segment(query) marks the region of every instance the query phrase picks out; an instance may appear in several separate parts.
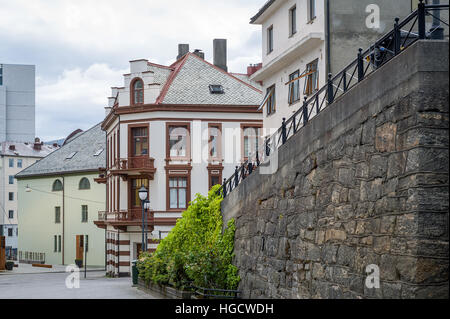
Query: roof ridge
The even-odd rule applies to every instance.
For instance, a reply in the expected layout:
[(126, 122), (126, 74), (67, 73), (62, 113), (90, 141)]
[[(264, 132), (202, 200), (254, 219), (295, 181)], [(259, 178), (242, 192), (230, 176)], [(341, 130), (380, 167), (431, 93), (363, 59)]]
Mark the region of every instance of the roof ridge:
[(253, 89), (259, 93), (261, 93), (263, 92), (250, 84), (243, 81), (235, 76), (230, 72), (228, 72), (207, 61), (206, 60), (201, 58), (196, 55), (191, 53), (194, 56), (201, 61), (211, 66), (217, 70), (240, 82), (249, 87)]
[(181, 58), (174, 63), (178, 63), (178, 64), (170, 75), (167, 79), (165, 84), (160, 94), (157, 99), (156, 98), (155, 104), (160, 104), (164, 99), (168, 91), (168, 90), (181, 69), (187, 60), (187, 59), (192, 53), (189, 52), (186, 54)]
[(173, 67), (171, 66), (167, 66), (160, 64), (152, 62), (147, 62), (148, 65), (157, 67), (165, 69), (173, 70)]
[[(102, 124), (102, 122), (101, 122), (97, 124), (88, 129), (89, 130), (84, 131), (80, 134), (79, 134), (73, 139), (66, 144), (58, 148), (46, 156), (42, 158), (26, 168), (22, 170), (14, 176), (19, 176), (19, 177), (27, 173), (27, 171), (31, 169), (31, 168), (39, 163), (43, 160), (55, 154), (59, 154), (58, 152), (68, 145), (69, 145), (74, 141), (85, 134), (85, 133), (89, 132), (98, 126)], [(34, 175), (38, 175), (40, 174), (36, 174), (30, 173), (30, 175), (25, 175), (28, 176)]]

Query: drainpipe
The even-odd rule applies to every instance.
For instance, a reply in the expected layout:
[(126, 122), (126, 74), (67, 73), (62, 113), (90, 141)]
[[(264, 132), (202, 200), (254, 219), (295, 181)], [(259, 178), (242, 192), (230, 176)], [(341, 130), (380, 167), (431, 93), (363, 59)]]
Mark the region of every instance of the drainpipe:
[(118, 233), (117, 239), (118, 237), (117, 244), (117, 251), (116, 249), (117, 253), (117, 266), (118, 276), (120, 279), (120, 229), (118, 229), (117, 235)]
[[(438, 9), (439, 10), (434, 10), (431, 12), (433, 15), (433, 22), (430, 31), (431, 35), (431, 39), (442, 40), (444, 39), (444, 30), (440, 25), (440, 10)], [(440, 4), (440, 0), (433, 0), (433, 5), (438, 5)]]
[(62, 265), (66, 264), (65, 263), (65, 257), (64, 259), (65, 251), (65, 180), (63, 175), (62, 177), (63, 183), (62, 202), (62, 212), (63, 216), (62, 229)]
[(326, 69), (327, 67), (326, 74), (332, 73), (331, 72), (331, 57), (330, 38), (330, 7), (329, 9), (330, 4), (329, 0), (327, 0), (326, 3), (326, 30), (325, 34), (326, 40), (326, 60), (327, 58), (326, 65)]

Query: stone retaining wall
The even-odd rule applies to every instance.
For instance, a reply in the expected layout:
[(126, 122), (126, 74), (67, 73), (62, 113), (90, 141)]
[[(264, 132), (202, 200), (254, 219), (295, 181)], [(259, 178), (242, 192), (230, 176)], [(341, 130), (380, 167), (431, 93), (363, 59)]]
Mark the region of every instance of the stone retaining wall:
[[(234, 264), (239, 267), (241, 279), (240, 288), (244, 298), (448, 298), (448, 252), (449, 246), (448, 215), (448, 148), (449, 144), (448, 119), (448, 41), (420, 41), (392, 60), (317, 116), (279, 149), (279, 169), (274, 175), (259, 175), (257, 170), (223, 200), (222, 209), (225, 222), (231, 218), (236, 218), (235, 255)], [(381, 283), (380, 288), (369, 288), (365, 285), (367, 265), (379, 266)]]

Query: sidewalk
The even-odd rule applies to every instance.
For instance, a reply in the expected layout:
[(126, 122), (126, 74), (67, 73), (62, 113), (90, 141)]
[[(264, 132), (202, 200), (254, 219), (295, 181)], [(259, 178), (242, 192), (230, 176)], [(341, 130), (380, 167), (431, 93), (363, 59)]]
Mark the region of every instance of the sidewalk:
[[(19, 267), (14, 267), (12, 271), (0, 271), (0, 276), (4, 275), (27, 274), (53, 273), (65, 273), (66, 271), (66, 265), (52, 265), (52, 268), (33, 267), (31, 264), (18, 263)], [(90, 267), (88, 266), (87, 270), (88, 272), (93, 271), (104, 271), (104, 267)], [(84, 268), (80, 268), (80, 272), (84, 272)]]

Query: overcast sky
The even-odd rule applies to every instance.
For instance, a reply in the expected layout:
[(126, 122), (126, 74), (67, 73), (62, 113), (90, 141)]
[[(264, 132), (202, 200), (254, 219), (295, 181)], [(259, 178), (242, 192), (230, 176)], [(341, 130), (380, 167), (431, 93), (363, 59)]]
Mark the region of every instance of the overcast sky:
[(201, 49), (205, 52), (206, 60), (212, 61), (212, 39), (217, 38), (228, 38), (228, 67), (230, 72), (245, 72), (248, 64), (261, 62), (261, 40), (260, 27), (248, 24), (251, 18), (266, 0), (173, 0), (169, 1), (141, 0), (122, 1), (108, 0), (0, 0), (0, 63), (23, 64), (36, 64), (36, 135), (45, 141), (65, 137), (77, 128), (85, 130), (104, 119), (104, 108), (111, 93), (110, 87), (123, 85), (122, 74), (129, 72), (129, 60), (144, 58), (156, 63), (171, 64), (176, 59), (178, 43), (189, 43), (191, 51)]

